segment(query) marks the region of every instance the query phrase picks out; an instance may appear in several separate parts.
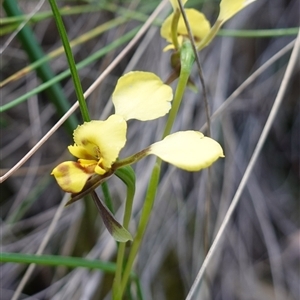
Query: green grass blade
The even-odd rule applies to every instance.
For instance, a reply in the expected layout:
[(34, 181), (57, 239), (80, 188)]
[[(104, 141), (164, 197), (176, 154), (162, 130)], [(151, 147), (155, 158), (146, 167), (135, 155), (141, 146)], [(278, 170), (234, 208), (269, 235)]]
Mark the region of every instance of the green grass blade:
[[(43, 57), (44, 54), (33, 33), (27, 24), (22, 29), (18, 34), (20, 41), (30, 60), (33, 62)], [(59, 116), (62, 116), (70, 107), (68, 102), (66, 98), (60, 85), (56, 83), (49, 87), (46, 91), (47, 95), (50, 100), (55, 106)], [(46, 82), (54, 78), (54, 74), (51, 69), (49, 63), (45, 63), (37, 69), (37, 73), (43, 82)], [(22, 13), (19, 9), (15, 0), (5, 0), (3, 3), (3, 7), (6, 11), (7, 15), (12, 16), (22, 15)], [(66, 122), (65, 124), (67, 131), (71, 134), (78, 123), (75, 116), (71, 116)]]
[(81, 82), (77, 71), (75, 61), (73, 55), (68, 38), (60, 13), (55, 0), (49, 0), (49, 1), (53, 14), (61, 39), (64, 48), (71, 74), (75, 89), (76, 94), (83, 120), (86, 122), (90, 121), (89, 113), (86, 102), (84, 98), (83, 93)]
[(97, 269), (106, 272), (110, 273), (114, 273), (116, 269), (116, 265), (114, 263), (97, 260), (92, 260), (83, 258), (75, 257), (71, 257), (51, 255), (37, 255), (17, 253), (0, 253), (0, 259), (1, 263), (7, 262), (14, 263), (20, 263), (29, 264), (34, 263), (39, 265), (54, 266), (62, 266), (74, 268), (81, 267), (91, 269)]
[(246, 30), (238, 30), (220, 29), (217, 35), (220, 36), (229, 37), (250, 38), (260, 38), (275, 37), (294, 36), (298, 34), (299, 28), (297, 27), (291, 27), (293, 28), (288, 28), (268, 29)]
[[(78, 70), (79, 70), (90, 64), (96, 60), (102, 57), (108, 53), (112, 50), (118, 47), (128, 41), (136, 34), (140, 27), (139, 25), (138, 27), (133, 29), (127, 33), (117, 40), (96, 52), (76, 65)], [(47, 82), (42, 84), (36, 88), (25, 94), (0, 107), (0, 113), (10, 109), (19, 104), (25, 101), (30, 97), (46, 89), (52, 85), (66, 78), (70, 75), (70, 70), (66, 70)]]

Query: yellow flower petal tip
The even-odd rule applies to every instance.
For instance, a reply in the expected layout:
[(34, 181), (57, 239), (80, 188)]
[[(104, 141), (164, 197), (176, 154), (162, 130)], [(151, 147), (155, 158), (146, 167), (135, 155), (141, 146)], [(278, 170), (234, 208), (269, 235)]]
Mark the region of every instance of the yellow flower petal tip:
[[(170, 2), (174, 10), (179, 9), (180, 9), (179, 5), (177, 0), (170, 0)], [(183, 6), (185, 5), (185, 3), (189, 0), (183, 0), (181, 1)]]
[[(201, 40), (209, 33), (210, 29), (210, 22), (206, 19), (205, 15), (198, 11), (194, 9), (184, 9), (191, 28), (195, 41), (196, 45), (200, 44)], [(167, 40), (168, 42), (172, 43), (172, 36), (171, 32), (172, 26), (173, 13), (163, 22), (160, 32), (161, 36)], [(181, 46), (183, 40), (182, 37), (188, 37), (188, 32), (185, 25), (182, 14), (179, 19), (177, 30), (178, 41)]]
[(220, 11), (219, 13), (218, 20), (223, 23), (225, 22), (232, 17), (237, 13), (248, 5), (257, 0), (222, 0), (220, 4)]
[(82, 167), (79, 163), (71, 161), (67, 161), (62, 163), (52, 170), (51, 176), (53, 174), (55, 178), (60, 187), (66, 192), (72, 193), (76, 193), (80, 192), (83, 188), (88, 179), (93, 175), (93, 168), (86, 168)]
[(134, 71), (135, 72), (130, 72), (121, 77), (118, 81), (116, 87), (112, 96), (112, 100), (114, 104), (116, 113), (121, 116), (126, 120), (133, 119), (137, 119), (143, 121), (152, 120), (163, 116), (168, 113), (171, 107), (170, 103), (173, 98), (173, 93), (171, 87), (163, 83), (159, 77), (152, 73), (148, 72)]
[(159, 157), (163, 160), (180, 168), (189, 171), (198, 171), (211, 165), (219, 158), (224, 156), (222, 148), (219, 143), (212, 139), (204, 136), (201, 132), (193, 131), (181, 131), (170, 135), (161, 141), (150, 146), (149, 154), (153, 154)]

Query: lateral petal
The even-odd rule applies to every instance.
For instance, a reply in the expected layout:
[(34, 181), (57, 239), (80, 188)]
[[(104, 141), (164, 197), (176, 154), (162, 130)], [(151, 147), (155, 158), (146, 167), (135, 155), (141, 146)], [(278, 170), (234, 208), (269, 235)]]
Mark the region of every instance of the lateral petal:
[[(197, 44), (209, 33), (210, 29), (210, 22), (206, 19), (205, 15), (198, 11), (194, 9), (185, 9), (186, 14), (196, 43)], [(173, 12), (163, 23), (160, 32), (162, 37), (166, 39), (168, 42), (172, 43), (171, 28), (172, 21), (173, 17)], [(184, 36), (188, 37), (188, 32), (185, 25), (182, 14), (179, 19), (177, 31), (177, 36)]]
[(171, 107), (170, 101), (173, 99), (173, 95), (171, 87), (163, 83), (160, 78), (153, 73), (147, 72), (136, 71), (134, 72), (130, 72), (121, 77), (118, 81), (116, 87), (112, 96), (112, 100), (115, 106), (116, 114), (121, 115), (126, 120), (133, 119), (137, 119), (142, 121), (151, 120), (161, 117), (168, 113)]
[(218, 20), (222, 22), (223, 23), (225, 22), (232, 17), (238, 12), (248, 5), (257, 0), (222, 0), (220, 4), (220, 11), (219, 13)]
[(54, 176), (59, 186), (66, 192), (73, 193), (77, 193), (81, 191), (89, 178), (94, 174), (93, 167), (83, 167), (80, 163), (72, 161), (67, 161), (60, 164), (52, 171), (51, 175), (55, 175)]
[(201, 132), (195, 131), (181, 131), (170, 135), (161, 141), (155, 143), (150, 146), (149, 154), (153, 154), (159, 157), (163, 160), (174, 165), (179, 168), (189, 171), (198, 171), (211, 165), (220, 157), (224, 157), (222, 148), (219, 143), (212, 139), (204, 136)]

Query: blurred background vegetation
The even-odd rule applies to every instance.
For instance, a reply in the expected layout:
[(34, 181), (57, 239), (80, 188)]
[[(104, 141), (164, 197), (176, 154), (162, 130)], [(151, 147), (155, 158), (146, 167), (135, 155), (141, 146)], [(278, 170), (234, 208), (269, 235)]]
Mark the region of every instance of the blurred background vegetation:
[[(300, 237), (299, 223), (300, 210), (299, 203), (300, 145), (299, 76), (300, 66), (298, 62), (286, 91), (281, 107), (220, 246), (207, 270), (207, 274), (195, 299), (299, 299)], [(288, 46), (296, 37), (299, 24), (299, 0), (257, 0), (227, 23), (220, 35), (200, 55), (212, 113), (216, 112), (236, 89), (271, 57), (286, 47), (271, 65), (251, 82), (212, 122), (212, 136), (223, 145), (226, 158), (217, 162), (212, 168), (212, 199), (209, 223), (211, 242), (215, 236), (248, 164), (271, 109), (281, 83), (293, 45)], [(1, 20), (1, 152), (0, 163), (2, 176), (21, 159), (44, 135), (76, 100), (73, 84), (67, 71), (68, 65), (63, 51), (55, 55), (62, 45), (47, 1), (27, 0), (2, 1)], [(134, 269), (136, 277), (126, 298), (139, 299), (140, 288), (144, 299), (185, 299), (205, 256), (203, 233), (208, 172), (189, 173), (164, 164), (153, 214)], [(54, 166), (70, 157), (66, 147), (72, 143), (72, 130), (83, 121), (78, 110), (29, 160), (1, 185), (1, 253), (35, 254), (44, 238), (64, 195), (50, 174)], [(132, 38), (160, 1), (58, 1), (70, 41), (76, 41), (73, 51), (84, 91), (90, 86)], [(80, 267), (79, 261), (72, 266), (62, 261), (55, 266), (45, 258), (45, 262), (39, 262), (23, 289), (20, 299), (110, 299), (112, 272)], [(116, 257), (116, 244), (104, 227), (96, 211), (87, 211), (80, 200), (63, 211), (42, 254), (95, 259), (106, 262), (114, 262)], [(110, 97), (118, 78), (125, 72), (136, 70), (152, 71), (166, 81), (171, 72), (170, 53), (161, 51), (166, 44), (159, 35), (160, 23), (172, 11), (169, 4), (146, 34), (88, 98), (88, 105), (92, 119), (106, 119), (112, 112)], [(200, 129), (206, 122), (199, 78), (195, 69), (193, 79), (199, 92), (187, 90), (174, 130)], [(160, 138), (165, 120), (145, 122), (130, 121), (126, 147), (121, 154), (122, 158), (142, 149)], [(2, 263), (0, 272), (0, 299), (11, 299), (31, 260), (21, 256), (19, 263)], [(135, 232), (154, 159), (150, 157), (136, 164), (137, 188), (130, 231)], [(117, 219), (121, 220), (126, 190), (118, 178), (112, 178), (108, 182), (114, 203)], [(187, 6), (200, 9), (212, 23), (218, 15), (218, 1), (190, 1)], [(43, 66), (32, 70), (22, 69), (47, 56), (52, 56)], [(252, 30), (249, 34), (231, 30)]]

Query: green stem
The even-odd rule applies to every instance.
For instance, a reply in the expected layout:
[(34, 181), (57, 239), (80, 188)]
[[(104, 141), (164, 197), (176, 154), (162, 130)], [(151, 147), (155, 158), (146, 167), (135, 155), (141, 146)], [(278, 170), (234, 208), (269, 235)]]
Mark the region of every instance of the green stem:
[(101, 186), (104, 197), (104, 200), (107, 207), (111, 212), (113, 214), (114, 214), (114, 210), (111, 196), (108, 186), (106, 182), (103, 182)]
[[(142, 211), (138, 228), (137, 233), (132, 245), (124, 272), (121, 282), (121, 287), (120, 292), (114, 300), (120, 300), (125, 290), (130, 273), (136, 256), (140, 247), (145, 231), (149, 221), (154, 203), (158, 185), (159, 181), (161, 166), (161, 160), (157, 157), (156, 163), (153, 169), (147, 191), (144, 205)], [(181, 102), (188, 80), (194, 61), (194, 54), (193, 50), (189, 41), (184, 41), (181, 50), (180, 54), (181, 64), (181, 68), (179, 80), (176, 90), (175, 95), (172, 106), (163, 135), (163, 138), (170, 133), (179, 109)]]
[(113, 164), (112, 169), (115, 170), (121, 168), (121, 167), (133, 164), (137, 162), (146, 156), (149, 155), (149, 147), (144, 149), (139, 152), (138, 152), (131, 156), (117, 161)]
[(66, 31), (58, 8), (55, 0), (49, 0), (50, 5), (53, 13), (58, 30), (63, 44), (71, 73), (75, 89), (81, 112), (83, 119), (85, 122), (89, 122), (90, 118), (88, 110), (85, 99), (84, 99), (82, 87), (79, 76), (77, 71), (75, 62), (70, 45)]
[(99, 260), (92, 260), (83, 258), (51, 255), (37, 255), (17, 253), (0, 253), (0, 259), (1, 263), (7, 262), (12, 263), (20, 263), (29, 264), (34, 263), (39, 265), (54, 266), (64, 266), (74, 268), (81, 267), (91, 269), (98, 269), (110, 273), (114, 273), (116, 269), (116, 264), (109, 262), (103, 262)]
[(158, 184), (159, 180), (160, 172), (161, 160), (157, 159), (156, 163), (153, 169), (149, 184), (147, 193), (141, 215), (140, 222), (138, 227), (136, 236), (133, 242), (121, 282), (120, 294), (119, 292), (118, 297), (113, 300), (121, 299), (124, 291), (126, 287), (129, 276), (131, 272), (132, 266), (139, 248), (147, 226), (151, 213), (155, 198)]
[[(123, 223), (123, 227), (128, 230), (130, 219), (131, 217), (133, 201), (135, 193), (135, 173), (131, 167), (126, 167), (116, 171), (116, 175), (125, 183), (127, 188), (127, 192), (125, 208)], [(123, 265), (126, 243), (120, 243), (119, 245), (117, 257), (117, 265), (116, 272), (113, 285), (113, 299), (120, 299), (121, 291), (121, 278), (123, 269)]]
[(186, 86), (188, 81), (195, 58), (194, 53), (189, 40), (183, 42), (182, 47), (180, 51), (180, 55), (181, 67), (179, 79), (171, 109), (168, 118), (162, 138), (163, 138), (170, 134), (173, 125), (177, 115), (181, 102)]

